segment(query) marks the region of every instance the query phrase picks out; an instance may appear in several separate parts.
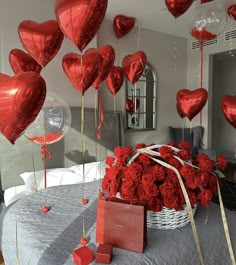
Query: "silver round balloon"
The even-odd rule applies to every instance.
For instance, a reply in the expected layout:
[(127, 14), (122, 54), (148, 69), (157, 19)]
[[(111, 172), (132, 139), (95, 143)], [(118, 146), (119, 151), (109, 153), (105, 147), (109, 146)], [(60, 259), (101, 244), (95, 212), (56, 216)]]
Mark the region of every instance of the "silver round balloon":
[(57, 95), (52, 93), (48, 93), (45, 100), (44, 104), (40, 112), (35, 120), (25, 131), (25, 135), (27, 139), (37, 144), (44, 145), (52, 144), (57, 142), (61, 140), (68, 131), (71, 125), (71, 111), (69, 106), (62, 98)]

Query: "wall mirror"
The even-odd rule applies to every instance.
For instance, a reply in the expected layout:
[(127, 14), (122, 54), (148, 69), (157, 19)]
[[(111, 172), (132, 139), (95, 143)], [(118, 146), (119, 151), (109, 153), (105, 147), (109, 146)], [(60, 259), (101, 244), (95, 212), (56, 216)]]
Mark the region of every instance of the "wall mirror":
[(140, 79), (133, 86), (126, 78), (126, 130), (156, 130), (156, 74), (154, 70), (151, 65), (147, 63), (142, 75)]

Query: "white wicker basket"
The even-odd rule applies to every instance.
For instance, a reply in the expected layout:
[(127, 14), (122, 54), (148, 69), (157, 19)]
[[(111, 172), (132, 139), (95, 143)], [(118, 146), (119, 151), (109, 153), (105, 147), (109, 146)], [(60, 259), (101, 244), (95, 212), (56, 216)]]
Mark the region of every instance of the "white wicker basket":
[[(181, 211), (176, 211), (176, 210), (163, 207), (162, 211), (159, 212), (147, 211), (147, 226), (149, 227), (161, 229), (174, 229), (176, 228), (185, 226), (186, 224), (190, 222), (187, 207), (183, 208), (185, 209)], [(194, 215), (196, 211), (197, 207), (197, 204), (192, 210)]]

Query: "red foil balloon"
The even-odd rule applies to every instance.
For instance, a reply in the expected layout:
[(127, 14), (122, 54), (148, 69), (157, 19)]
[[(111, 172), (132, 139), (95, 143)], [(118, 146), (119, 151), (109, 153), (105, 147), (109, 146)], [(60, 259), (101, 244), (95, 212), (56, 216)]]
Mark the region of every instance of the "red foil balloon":
[(135, 18), (122, 15), (118, 15), (114, 18), (113, 22), (113, 26), (114, 32), (117, 38), (120, 38), (124, 36), (130, 32), (134, 26), (135, 24)]
[(0, 131), (13, 145), (32, 121), (35, 119), (42, 107), (45, 99), (46, 93), (46, 84), (44, 80), (38, 73), (34, 72), (24, 72), (16, 75), (12, 77), (8, 76), (4, 76), (0, 78), (0, 98), (1, 102), (0, 109)]
[(82, 96), (92, 84), (96, 78), (101, 68), (102, 62), (102, 57), (97, 53), (92, 52), (94, 53), (88, 53), (86, 54), (82, 57), (76, 54), (72, 53), (66, 54), (63, 58), (62, 65), (63, 69), (69, 80), (74, 87), (81, 92)]
[(179, 104), (177, 102), (176, 107), (177, 111), (179, 116), (182, 118), (186, 117), (185, 116), (185, 115), (180, 108)]
[(41, 72), (42, 66), (32, 57), (30, 55), (19, 49), (12, 49), (9, 54), (9, 61), (12, 69), (15, 74), (17, 74), (23, 72), (31, 71), (39, 73)]
[(186, 12), (190, 7), (194, 1), (195, 0), (165, 0), (165, 1), (167, 8), (172, 15), (176, 18), (177, 18)]
[(192, 91), (185, 89), (180, 90), (177, 94), (177, 105), (178, 105), (181, 112), (182, 113), (186, 116), (187, 116), (190, 121), (202, 110), (206, 103), (208, 98), (208, 93), (205, 89), (201, 88), (193, 90)]
[(143, 51), (139, 51), (132, 55), (128, 55), (123, 59), (122, 66), (123, 71), (128, 80), (133, 84), (137, 82), (141, 76), (144, 70), (146, 63), (147, 60), (146, 55)]
[(123, 83), (123, 72), (121, 67), (119, 66), (113, 66), (111, 70), (106, 79), (106, 83), (109, 90), (114, 97), (120, 89)]
[[(135, 103), (134, 99), (126, 99), (126, 106), (125, 104), (126, 108), (126, 111), (130, 113), (136, 112), (135, 111)], [(140, 100), (138, 99), (136, 99), (136, 110), (139, 108), (140, 104)]]
[(64, 36), (61, 31), (56, 21), (54, 20), (49, 20), (42, 23), (39, 23), (32, 21), (27, 20), (20, 23), (18, 29), (19, 36), (24, 47), (29, 53), (41, 66), (45, 66), (55, 57), (61, 46)]
[(234, 4), (230, 6), (227, 10), (228, 15), (234, 20), (236, 20), (236, 4)]
[(232, 96), (226, 95), (225, 97), (224, 95), (221, 101), (221, 109), (227, 121), (235, 128), (236, 128), (236, 96)]
[(102, 59), (102, 66), (99, 72), (97, 77), (93, 83), (93, 87), (96, 89), (98, 89), (102, 82), (103, 81), (106, 79), (111, 70), (115, 60), (115, 52), (114, 48), (110, 45), (106, 45), (97, 49), (97, 52), (101, 55)]
[(96, 34), (104, 18), (107, 7), (108, 0), (75, 0), (71, 1), (65, 0), (56, 0), (55, 5), (55, 10), (56, 18), (61, 29), (65, 36), (77, 46), (81, 52), (94, 37)]

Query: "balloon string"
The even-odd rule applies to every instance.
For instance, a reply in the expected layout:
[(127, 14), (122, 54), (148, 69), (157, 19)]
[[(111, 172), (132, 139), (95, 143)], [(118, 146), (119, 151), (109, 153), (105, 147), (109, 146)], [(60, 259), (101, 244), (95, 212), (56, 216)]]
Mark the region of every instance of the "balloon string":
[[(94, 118), (95, 122), (94, 127), (96, 131), (97, 125), (97, 108), (98, 108), (97, 104), (98, 94), (98, 90), (95, 90), (94, 106), (95, 111), (94, 112), (94, 116), (95, 114)], [(95, 135), (95, 154), (96, 162), (98, 162), (98, 145), (97, 138)], [(97, 170), (96, 172), (96, 179), (97, 177)]]
[(112, 116), (115, 116), (116, 106), (116, 98), (114, 94), (113, 100), (113, 104), (114, 114), (113, 112), (114, 115)]
[(52, 156), (51, 151), (50, 153), (47, 149), (47, 147), (45, 143), (43, 146), (42, 144), (41, 150), (42, 158), (44, 165), (44, 188), (47, 188), (47, 158), (51, 160), (52, 158)]
[(138, 50), (140, 47), (140, 37), (141, 27), (141, 23), (139, 18), (139, 22), (138, 33)]
[(83, 170), (83, 198), (85, 198), (85, 170), (84, 166), (85, 168), (84, 162), (85, 164), (84, 149), (84, 95), (82, 95), (81, 100), (81, 138), (82, 154)]
[[(200, 88), (203, 88), (203, 69), (204, 53), (204, 45), (203, 41), (200, 41), (200, 51), (201, 55), (200, 58), (201, 56), (200, 63)], [(203, 139), (202, 118), (202, 109), (200, 112), (200, 124), (201, 128), (200, 133), (200, 137), (201, 145), (204, 146)]]
[(101, 137), (101, 131), (100, 133), (104, 120), (104, 113), (103, 109), (102, 98), (100, 89), (99, 87), (98, 93), (99, 109), (100, 122), (97, 128), (97, 139), (99, 139), (100, 141)]
[(84, 216), (83, 217), (83, 237), (86, 237), (86, 231), (85, 227)]

